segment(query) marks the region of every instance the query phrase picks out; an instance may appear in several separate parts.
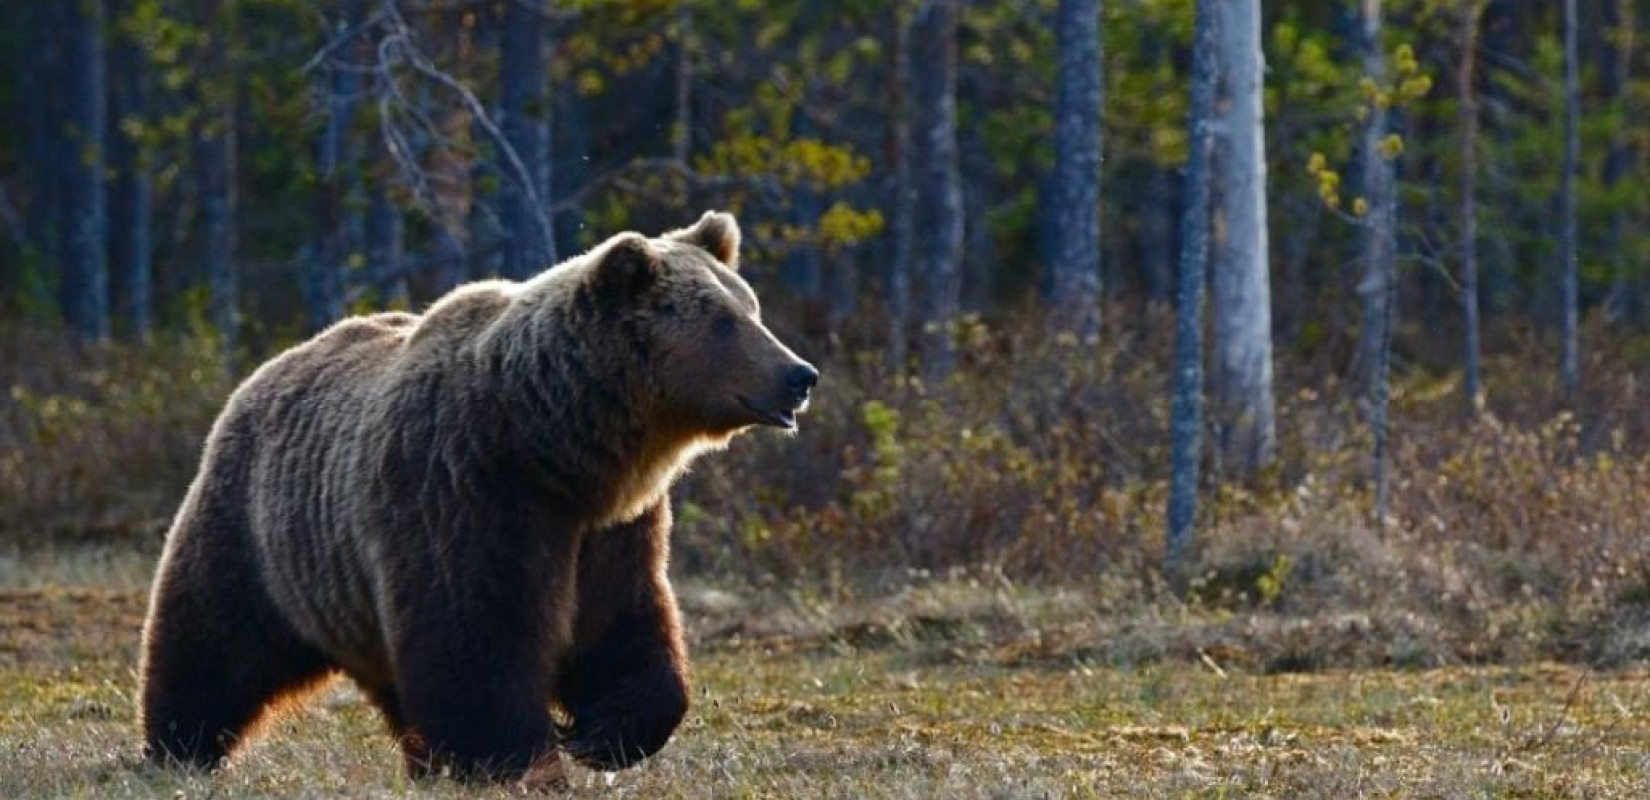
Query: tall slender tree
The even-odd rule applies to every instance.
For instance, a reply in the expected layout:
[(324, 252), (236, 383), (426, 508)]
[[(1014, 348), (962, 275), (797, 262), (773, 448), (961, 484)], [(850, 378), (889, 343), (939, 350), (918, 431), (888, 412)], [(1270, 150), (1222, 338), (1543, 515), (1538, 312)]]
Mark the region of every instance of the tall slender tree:
[(1146, 185), (1144, 218), (1141, 225), (1140, 273), (1145, 302), (1151, 305), (1168, 305), (1177, 263), (1176, 254), (1178, 183), (1175, 169), (1163, 164), (1153, 163), (1150, 167), (1151, 174)]
[[(1629, 177), (1636, 161), (1628, 120), (1632, 120), (1638, 107), (1632, 100), (1631, 87), (1639, 17), (1634, 0), (1610, 0), (1603, 5), (1606, 16), (1605, 46), (1600, 49), (1600, 72), (1604, 97), (1614, 105), (1613, 111), (1620, 122), (1611, 135), (1603, 175), (1607, 190), (1614, 192)], [(1603, 249), (1615, 257), (1608, 308), (1615, 316), (1629, 320), (1639, 319), (1642, 311), (1642, 299), (1633, 282), (1638, 260), (1627, 255), (1623, 243), (1629, 232), (1630, 216), (1626, 208), (1619, 206), (1611, 211), (1607, 246)]]
[(65, 3), (21, 3), (22, 25), (32, 46), (23, 49), (23, 68), (19, 72), (19, 95), (31, 99), (24, 104), (23, 132), (26, 138), (25, 177), (29, 189), (27, 222), (28, 256), (32, 256), (32, 286), (23, 286), (28, 298), (37, 307), (45, 306), (53, 300), (42, 291), (48, 284), (43, 275), (54, 264), (61, 244), (62, 176), (66, 148), (62, 137), (64, 92), (52, 90), (61, 84), (63, 41), (61, 20)]
[(675, 58), (673, 81), (673, 109), (677, 118), (672, 134), (672, 158), (684, 166), (692, 149), (694, 121), (693, 108), (693, 86), (696, 45), (693, 20), (693, 5), (689, 2), (680, 2), (677, 8), (674, 22)]
[[(823, 255), (817, 246), (794, 247), (785, 257), (781, 272), (787, 287), (804, 301), (804, 324), (816, 329), (824, 317), (823, 310), (825, 283), (825, 268)], [(820, 192), (807, 181), (791, 190), (789, 214), (792, 223), (800, 229), (810, 229), (816, 227), (822, 211)], [(817, 133), (812, 122), (806, 114), (798, 114), (793, 122), (794, 135), (798, 138), (817, 138)]]
[(889, 5), (891, 52), (886, 79), (889, 109), (888, 158), (890, 163), (887, 204), (889, 208), (888, 266), (886, 276), (889, 322), (889, 361), (896, 372), (904, 373), (908, 353), (907, 328), (910, 322), (914, 197), (911, 163), (912, 144), (910, 87), (911, 69), (910, 63), (911, 27), (908, 1), (899, 0)]
[(385, 307), (407, 307), (410, 301), (409, 290), (403, 263), (404, 249), (404, 222), (401, 210), (391, 201), (389, 192), (381, 176), (372, 183), (365, 227), (367, 261), (372, 271), (378, 303)]
[(503, 177), (500, 214), (504, 232), (503, 271), (507, 277), (521, 279), (535, 274), (555, 261), (555, 247), (547, 200), (550, 193), (550, 149), (548, 70), (545, 58), (545, 0), (507, 0), (500, 35), (500, 114), (504, 135), (511, 148), (495, 147), (500, 156), (497, 171)]
[[(1395, 166), (1389, 138), (1389, 112), (1379, 96), (1366, 98), (1367, 113), (1361, 146), (1362, 199), (1364, 203), (1362, 256), (1364, 273), (1357, 288), (1363, 307), (1360, 353), (1367, 418), (1373, 441), (1372, 474), (1375, 520), (1379, 523), (1386, 518), (1389, 481), (1386, 453), (1390, 347), (1396, 314)], [(1386, 82), (1387, 72), (1382, 43), (1382, 0), (1361, 0), (1360, 39), (1366, 81), (1379, 93)]]
[(1055, 324), (1088, 340), (1099, 334), (1101, 265), (1100, 204), (1102, 77), (1099, 0), (1060, 0), (1055, 20), (1058, 55), (1058, 69), (1055, 111), (1054, 235), (1051, 284)]
[[(350, 62), (356, 59), (345, 59), (345, 63), (329, 65), (323, 84), (322, 104), (326, 118), (316, 145), (317, 196), (315, 206), (315, 239), (304, 262), (304, 292), (309, 331), (316, 332), (344, 316), (345, 271), (358, 242), (351, 241), (352, 217), (360, 218), (360, 198), (352, 197), (351, 186), (358, 185), (359, 149), (352, 127), (360, 93), (360, 77)], [(365, 0), (345, 0), (342, 15), (332, 23), (334, 42), (356, 41), (365, 13)], [(340, 53), (354, 48), (340, 47)]]
[(202, 0), (202, 26), (207, 32), (200, 68), (207, 78), (202, 85), (203, 120), (198, 131), (196, 166), (205, 244), (205, 265), (209, 296), (209, 317), (221, 340), (222, 356), (226, 371), (234, 372), (238, 341), (238, 308), (235, 257), (237, 233), (236, 163), (237, 159), (238, 89), (230, 43), (234, 29), (234, 13), (225, 0)]
[(1203, 366), (1202, 315), (1205, 274), (1209, 255), (1210, 211), (1210, 164), (1213, 148), (1212, 124), (1219, 65), (1215, 6), (1220, 0), (1197, 0), (1193, 46), (1193, 66), (1188, 127), (1188, 158), (1185, 174), (1185, 203), (1180, 227), (1181, 243), (1177, 267), (1176, 334), (1172, 414), (1172, 469), (1163, 570), (1177, 590), (1185, 591), (1190, 553), (1194, 544), (1203, 424)]
[(1477, 144), (1479, 133), (1478, 107), (1474, 85), (1479, 31), (1486, 0), (1466, 0), (1459, 19), (1457, 83), (1460, 178), (1460, 247), (1462, 255), (1461, 296), (1465, 332), (1464, 385), (1469, 413), (1475, 414), (1482, 410), (1484, 401), (1481, 373), (1481, 343), (1478, 277)]
[(74, 332), (83, 339), (107, 338), (110, 328), (107, 256), (107, 213), (105, 184), (106, 86), (105, 14), (103, 0), (72, 0), (65, 4), (66, 23), (61, 34), (67, 38), (64, 93), (68, 104), (65, 132), (70, 151), (65, 165), (65, 215), (60, 300), (64, 315)]
[(1564, 0), (1563, 21), (1564, 81), (1564, 140), (1561, 178), (1559, 191), (1561, 264), (1560, 269), (1560, 284), (1562, 300), (1562, 348), (1560, 368), (1560, 383), (1567, 398), (1574, 399), (1579, 383), (1579, 295), (1576, 217), (1576, 178), (1579, 168), (1579, 85), (1577, 55), (1577, 25), (1575, 0)]
[(921, 282), (919, 309), (924, 331), (923, 376), (931, 380), (943, 379), (953, 371), (955, 359), (951, 328), (959, 303), (963, 238), (963, 201), (959, 174), (956, 113), (957, 53), (956, 37), (960, 0), (924, 0), (916, 11), (911, 34), (912, 96), (917, 125), (913, 149), (917, 203), (914, 209), (913, 254)]
[(119, 278), (121, 307), (125, 321), (124, 334), (137, 342), (148, 338), (152, 324), (153, 250), (153, 169), (150, 156), (137, 133), (145, 128), (149, 90), (149, 73), (146, 55), (135, 33), (117, 13), (110, 53), (110, 75), (114, 83), (111, 94), (111, 118), (109, 130), (110, 164), (114, 177), (110, 200), (109, 258), (111, 269)]
[(1264, 125), (1264, 62), (1261, 39), (1260, 0), (1227, 0), (1216, 5), (1217, 51), (1220, 61), (1213, 158), (1215, 231), (1211, 259), (1213, 271), (1214, 385), (1222, 462), (1245, 476), (1271, 462), (1275, 436), (1272, 351), (1272, 325), (1266, 188), (1267, 184)]

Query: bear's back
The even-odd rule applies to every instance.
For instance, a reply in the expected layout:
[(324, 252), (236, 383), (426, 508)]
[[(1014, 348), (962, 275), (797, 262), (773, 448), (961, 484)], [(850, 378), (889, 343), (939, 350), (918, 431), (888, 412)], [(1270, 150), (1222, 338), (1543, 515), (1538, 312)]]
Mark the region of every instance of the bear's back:
[(420, 317), (403, 313), (383, 313), (344, 320), (265, 364), (239, 388), (220, 421), (216, 457), (227, 461), (219, 468), (245, 470), (249, 534), (270, 596), (302, 636), (336, 651), (360, 653), (364, 660), (377, 660), (376, 622), (372, 617), (371, 579), (361, 567), (360, 545), (350, 534), (353, 498), (359, 495), (354, 466), (361, 444), (374, 436), (367, 422)]

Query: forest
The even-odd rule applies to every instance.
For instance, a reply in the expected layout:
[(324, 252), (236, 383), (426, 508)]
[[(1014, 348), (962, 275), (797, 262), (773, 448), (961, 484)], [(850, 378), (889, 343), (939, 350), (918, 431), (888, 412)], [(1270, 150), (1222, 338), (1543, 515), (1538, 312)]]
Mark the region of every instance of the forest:
[[(214, 419), (237, 384), (267, 359), (349, 316), (391, 309), (417, 313), (456, 287), (485, 278), (527, 279), (626, 230), (655, 235), (725, 209), (744, 230), (740, 272), (762, 297), (765, 322), (823, 375), (797, 435), (752, 434), (698, 465), (673, 488), (672, 571), (704, 696), (659, 762), (611, 779), (575, 774), (576, 793), (655, 796), (1633, 797), (1650, 791), (1650, 291), (1650, 67), (1640, 45), (1650, 6), (1629, 0), (21, 0), (0, 4), (0, 796), (397, 796), (407, 791), (371, 710), (342, 682), (225, 774), (179, 778), (135, 762), (132, 674), (148, 579)], [(422, 786), (432, 796), (472, 796), (466, 787)]]

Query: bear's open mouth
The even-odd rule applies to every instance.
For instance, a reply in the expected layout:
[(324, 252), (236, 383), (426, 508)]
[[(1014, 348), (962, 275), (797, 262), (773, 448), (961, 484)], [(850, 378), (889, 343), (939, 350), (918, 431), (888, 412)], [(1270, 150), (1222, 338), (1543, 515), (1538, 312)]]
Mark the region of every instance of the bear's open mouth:
[(789, 430), (796, 427), (795, 412), (800, 409), (787, 409), (783, 411), (777, 411), (761, 408), (742, 395), (735, 395), (742, 405), (764, 423)]

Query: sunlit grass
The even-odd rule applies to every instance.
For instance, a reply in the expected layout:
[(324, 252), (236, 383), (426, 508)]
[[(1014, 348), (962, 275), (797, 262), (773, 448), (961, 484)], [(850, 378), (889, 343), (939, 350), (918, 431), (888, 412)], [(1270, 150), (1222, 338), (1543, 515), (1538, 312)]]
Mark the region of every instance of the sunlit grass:
[[(975, 603), (966, 583), (947, 584), (896, 602), (833, 605), (819, 602), (784, 625), (751, 609), (711, 611), (701, 584), (686, 592), (695, 639), (696, 703), (690, 717), (666, 752), (642, 767), (613, 777), (575, 770), (572, 795), (657, 798), (752, 797), (1639, 797), (1650, 791), (1650, 677), (1641, 671), (1604, 672), (1553, 664), (1420, 670), (1332, 670), (1308, 674), (1263, 674), (1208, 657), (1130, 662), (1096, 660), (1102, 642), (1027, 656), (1026, 640), (1084, 617), (1084, 594), (1026, 589)], [(154, 769), (137, 762), (133, 694), (141, 592), (80, 586), (0, 590), (0, 797), (503, 797), (511, 788), (408, 782), (381, 721), (345, 681), (336, 682), (272, 724), (223, 773), (194, 777)]]

